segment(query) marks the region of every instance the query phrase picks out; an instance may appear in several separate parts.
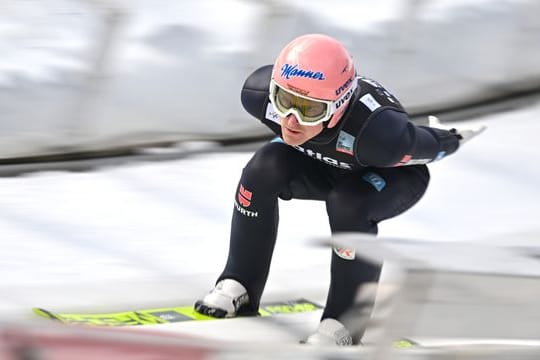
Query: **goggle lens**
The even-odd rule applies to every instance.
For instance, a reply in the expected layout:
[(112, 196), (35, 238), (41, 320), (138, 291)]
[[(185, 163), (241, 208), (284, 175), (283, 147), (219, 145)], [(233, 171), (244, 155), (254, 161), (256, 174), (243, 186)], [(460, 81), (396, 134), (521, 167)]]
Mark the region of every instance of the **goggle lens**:
[(317, 101), (298, 96), (279, 87), (276, 87), (275, 102), (280, 112), (285, 113), (290, 109), (293, 108), (297, 109), (301, 114), (305, 122), (314, 122), (319, 120), (325, 116), (328, 111), (328, 107), (327, 103)]
[(272, 81), (270, 93), (270, 98), (275, 110), (280, 116), (285, 117), (291, 114), (296, 115), (298, 122), (303, 125), (310, 126), (314, 126), (330, 119), (332, 114), (330, 110), (331, 101), (320, 101), (308, 98), (287, 90), (281, 87), (276, 83)]

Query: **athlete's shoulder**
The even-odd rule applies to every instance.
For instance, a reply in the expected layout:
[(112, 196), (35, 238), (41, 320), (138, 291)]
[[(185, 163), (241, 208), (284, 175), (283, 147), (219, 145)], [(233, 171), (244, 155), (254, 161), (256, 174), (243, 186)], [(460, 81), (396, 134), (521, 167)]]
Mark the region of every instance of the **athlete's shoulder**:
[(396, 96), (386, 87), (376, 80), (363, 76), (358, 77), (360, 92), (360, 102), (372, 109), (384, 106), (389, 106), (400, 109), (404, 108)]
[(269, 87), (273, 65), (265, 65), (255, 70), (248, 76), (243, 85), (241, 92), (241, 102), (246, 111), (257, 118), (262, 119), (264, 118), (264, 107), (268, 99)]
[[(358, 137), (364, 132), (365, 128), (377, 118), (393, 117), (395, 112), (401, 112), (407, 117), (405, 110), (397, 98), (378, 82), (372, 79), (365, 77), (358, 77), (358, 91), (351, 100), (351, 104), (345, 114), (342, 123), (342, 127), (349, 133), (354, 134)], [(377, 122), (381, 122), (379, 119)]]

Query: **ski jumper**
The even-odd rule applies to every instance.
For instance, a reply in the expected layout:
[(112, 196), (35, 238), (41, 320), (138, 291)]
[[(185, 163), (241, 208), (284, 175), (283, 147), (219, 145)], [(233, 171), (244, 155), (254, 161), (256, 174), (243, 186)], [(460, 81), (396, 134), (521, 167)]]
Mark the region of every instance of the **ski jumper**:
[[(268, 65), (258, 69), (247, 78), (241, 92), (241, 101), (246, 110), (274, 132), (278, 136), (258, 150), (244, 168), (235, 194), (228, 259), (224, 270), (218, 280), (229, 278), (235, 279), (245, 286), (249, 294), (251, 310), (257, 311), (268, 275), (278, 227), (278, 200), (305, 199), (325, 201), (332, 234), (347, 232), (378, 233), (378, 223), (402, 213), (411, 207), (423, 196), (429, 181), (429, 173), (426, 164), (455, 152), (459, 145), (457, 137), (449, 131), (414, 125), (397, 99), (376, 81), (361, 77), (357, 78), (358, 87), (342, 118), (334, 128), (326, 128), (318, 135), (300, 146), (288, 146), (281, 138), (280, 120), (269, 101), (269, 88), (272, 66)], [(331, 257), (331, 281), (323, 317), (338, 319), (353, 305), (358, 287), (364, 283), (378, 281), (381, 267), (359, 259), (353, 260), (349, 253), (333, 249)]]

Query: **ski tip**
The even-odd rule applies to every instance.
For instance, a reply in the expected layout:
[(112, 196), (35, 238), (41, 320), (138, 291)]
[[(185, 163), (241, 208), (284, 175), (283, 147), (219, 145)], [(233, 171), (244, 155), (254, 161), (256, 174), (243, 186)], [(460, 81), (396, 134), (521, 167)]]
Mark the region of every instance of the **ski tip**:
[(42, 308), (35, 307), (33, 308), (32, 309), (33, 313), (37, 314), (37, 315), (45, 318), (50, 319), (61, 321), (61, 319), (53, 313)]
[(47, 311), (41, 308), (35, 307), (33, 309), (32, 307), (32, 312), (38, 315), (43, 316), (47, 314)]
[(392, 345), (393, 345), (393, 348), (398, 349), (405, 349), (412, 348), (420, 346), (420, 344), (410, 339), (406, 338), (402, 338), (402, 339), (394, 341)]

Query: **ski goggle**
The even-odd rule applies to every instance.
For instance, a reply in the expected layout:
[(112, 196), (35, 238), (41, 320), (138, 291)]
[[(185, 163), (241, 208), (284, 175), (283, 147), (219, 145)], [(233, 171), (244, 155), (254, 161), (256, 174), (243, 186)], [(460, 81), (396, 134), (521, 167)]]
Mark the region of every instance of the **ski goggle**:
[(320, 100), (307, 97), (291, 91), (280, 86), (272, 79), (270, 83), (269, 99), (278, 115), (282, 117), (286, 117), (291, 114), (294, 114), (301, 125), (310, 126), (315, 126), (321, 123), (328, 121), (332, 116), (353, 94), (357, 87), (357, 81), (354, 80), (351, 87), (339, 98), (335, 101)]

